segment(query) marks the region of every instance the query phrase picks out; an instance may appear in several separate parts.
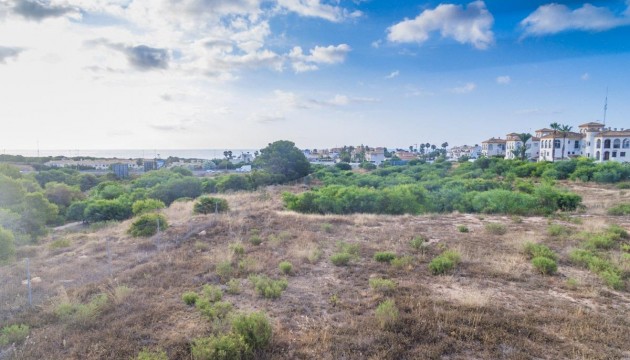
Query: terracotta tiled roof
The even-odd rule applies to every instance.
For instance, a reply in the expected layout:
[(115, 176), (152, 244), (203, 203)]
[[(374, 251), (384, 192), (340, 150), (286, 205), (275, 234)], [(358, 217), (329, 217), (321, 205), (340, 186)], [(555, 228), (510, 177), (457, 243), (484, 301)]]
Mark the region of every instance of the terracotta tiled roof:
[(622, 131), (604, 131), (596, 135), (595, 137), (630, 137), (630, 130), (626, 130)]
[(583, 134), (572, 132), (568, 132), (565, 137), (561, 132), (557, 132), (556, 134), (549, 134), (545, 136), (542, 137), (542, 139), (564, 139), (562, 138), (571, 139), (581, 139), (585, 136)]
[(605, 125), (597, 122), (590, 122), (588, 123), (587, 123), (579, 125), (580, 128), (585, 127), (602, 127)]
[(483, 143), (494, 143), (505, 144), (506, 142), (506, 140), (504, 139), (491, 138), (487, 140), (482, 142)]
[(550, 132), (554, 130), (552, 129), (546, 128), (542, 128), (542, 129), (537, 130), (534, 132)]

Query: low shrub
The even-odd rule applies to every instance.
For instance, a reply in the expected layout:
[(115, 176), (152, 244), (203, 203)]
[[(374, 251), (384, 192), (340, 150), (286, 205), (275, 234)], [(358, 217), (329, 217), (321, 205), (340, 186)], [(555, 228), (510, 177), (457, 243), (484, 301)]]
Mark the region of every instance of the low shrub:
[(168, 357), (166, 353), (162, 350), (156, 350), (142, 349), (138, 354), (135, 359), (138, 360), (168, 360)]
[(609, 208), (607, 211), (608, 215), (617, 216), (621, 216), (630, 215), (630, 204), (620, 204)]
[(374, 259), (378, 262), (385, 262), (389, 263), (394, 259), (396, 258), (396, 254), (392, 252), (388, 251), (384, 251), (386, 252), (378, 252), (374, 254)]
[(360, 246), (361, 245), (357, 244), (348, 243), (341, 241), (337, 243), (337, 246), (339, 250), (339, 252), (341, 252), (349, 254), (354, 257), (358, 257), (360, 253)]
[(229, 245), (229, 249), (233, 252), (233, 254), (238, 256), (243, 255), (245, 251), (243, 245), (238, 243), (232, 243)]
[(252, 355), (252, 349), (247, 343), (242, 335), (231, 333), (215, 336), (193, 340), (194, 341), (191, 347), (192, 358), (195, 360), (234, 360), (247, 358)]
[(287, 275), (291, 273), (293, 268), (292, 262), (284, 261), (279, 264), (279, 269), (282, 273)]
[(327, 233), (331, 233), (333, 230), (334, 229), (332, 224), (328, 223), (324, 223), (320, 225), (320, 230)]
[(289, 282), (285, 279), (273, 280), (266, 276), (262, 275), (250, 275), (249, 279), (253, 286), (256, 292), (261, 296), (266, 298), (275, 299), (279, 298), (284, 290), (286, 290)]
[(257, 246), (261, 244), (262, 242), (262, 238), (258, 235), (252, 235), (249, 240), (251, 244)]
[(417, 251), (423, 250), (425, 246), (426, 241), (424, 237), (420, 236), (417, 236), (411, 240), (409, 245), (410, 245), (411, 248)]
[(399, 312), (393, 300), (386, 300), (379, 304), (375, 312), (376, 318), (381, 328), (385, 329), (394, 325), (397, 321), (399, 317)]
[(584, 247), (588, 249), (609, 249), (614, 246), (615, 242), (613, 238), (610, 234), (604, 233), (594, 234), (589, 235), (587, 239), (584, 243)]
[(133, 215), (140, 215), (145, 213), (149, 213), (157, 210), (165, 208), (165, 204), (161, 201), (156, 199), (146, 199), (140, 200), (135, 201), (132, 205), (132, 211)]
[(629, 239), (630, 235), (626, 229), (618, 225), (614, 224), (608, 227), (605, 231), (608, 234), (610, 234), (616, 237), (615, 241), (616, 240), (623, 239)]
[(485, 226), (486, 231), (491, 234), (498, 235), (503, 235), (507, 233), (507, 228), (505, 225), (498, 223), (487, 223)]
[(203, 286), (202, 290), (203, 298), (204, 298), (211, 302), (216, 302), (222, 300), (223, 294), (222, 289), (217, 286), (207, 284)]
[(55, 249), (67, 248), (71, 246), (71, 243), (69, 239), (59, 239), (55, 240), (49, 244), (49, 248), (54, 250)]
[(558, 224), (552, 224), (548, 226), (547, 231), (548, 235), (555, 237), (562, 236), (570, 235), (572, 233), (571, 229), (565, 226)]
[(606, 284), (607, 285), (612, 288), (616, 290), (620, 290), (624, 288), (624, 282), (620, 274), (614, 271), (604, 271), (600, 273), (599, 274), (599, 275)]
[(467, 226), (463, 225), (458, 225), (457, 228), (458, 231), (462, 233), (467, 233), (469, 232), (469, 228)]
[(547, 257), (539, 256), (532, 259), (532, 263), (535, 268), (544, 275), (549, 275), (554, 274), (557, 270), (557, 266), (556, 262), (552, 259)]
[(218, 212), (225, 212), (229, 210), (228, 202), (224, 199), (213, 197), (205, 196), (201, 196), (195, 203), (193, 207), (193, 212), (199, 214), (208, 214)]
[(200, 312), (203, 316), (207, 317), (210, 321), (225, 319), (232, 310), (233, 307), (231, 303), (224, 301), (220, 301), (212, 302), (205, 298), (199, 298), (196, 303), (196, 307)]
[(393, 267), (400, 268), (410, 267), (413, 263), (414, 259), (412, 256), (401, 256), (403, 257), (398, 257), (392, 260), (390, 263)]
[(0, 225), (0, 265), (7, 263), (14, 258), (16, 252), (15, 245), (15, 238), (12, 232), (6, 230)]
[(199, 298), (199, 296), (197, 293), (193, 292), (186, 292), (182, 295), (182, 299), (185, 304), (190, 306), (195, 305), (195, 304)]
[(452, 252), (446, 253), (446, 252), (434, 258), (429, 264), (429, 268), (435, 276), (436, 275), (443, 274), (451, 270), (458, 264), (459, 260), (459, 256), (456, 252)]
[(227, 286), (226, 292), (233, 295), (238, 294), (240, 294), (241, 290), (240, 285), (240, 280), (236, 279), (232, 279), (228, 281)]
[(524, 243), (524, 251), (529, 258), (544, 257), (556, 261), (558, 258), (556, 253), (545, 245), (531, 242)]
[(336, 266), (344, 266), (348, 265), (352, 257), (350, 254), (343, 252), (341, 253), (337, 253), (333, 254), (330, 258), (331, 262)]
[(65, 302), (58, 305), (54, 311), (56, 316), (61, 320), (65, 322), (76, 324), (76, 325), (86, 327), (93, 324), (97, 318), (105, 308), (108, 303), (108, 298), (106, 294), (98, 294), (91, 299), (91, 301), (85, 304), (79, 303), (73, 303)]
[(215, 269), (215, 273), (220, 277), (223, 282), (227, 281), (233, 276), (234, 276), (235, 271), (232, 265), (231, 261), (222, 261), (217, 264)]
[(241, 336), (249, 347), (253, 349), (261, 349), (267, 347), (271, 342), (273, 331), (272, 327), (266, 315), (262, 312), (255, 312), (248, 314), (240, 314), (234, 317), (232, 324), (232, 328), (235, 334)]
[(369, 284), (372, 289), (378, 292), (383, 293), (385, 294), (390, 293), (396, 288), (396, 285), (392, 280), (380, 278), (371, 278), (373, 279), (369, 279)]
[(137, 218), (132, 224), (128, 231), (129, 234), (134, 237), (146, 237), (155, 235), (159, 229), (160, 231), (166, 229), (168, 226), (165, 216), (161, 214), (150, 213), (148, 214), (144, 214)]
[(11, 344), (20, 344), (29, 336), (30, 330), (29, 326), (22, 324), (16, 324), (12, 325), (3, 327), (0, 331), (0, 346), (5, 346)]

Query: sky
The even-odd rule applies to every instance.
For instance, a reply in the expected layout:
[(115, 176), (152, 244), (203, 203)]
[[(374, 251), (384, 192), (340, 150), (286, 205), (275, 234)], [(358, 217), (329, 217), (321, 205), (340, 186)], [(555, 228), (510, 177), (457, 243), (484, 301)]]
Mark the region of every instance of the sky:
[(261, 148), (278, 139), (292, 140), (299, 148), (320, 148), (350, 145), (401, 147), (425, 143), (457, 145), (474, 144), (512, 132), (532, 132), (553, 122), (574, 126), (591, 121), (602, 121), (607, 96), (606, 124), (616, 128), (630, 127), (630, 1), (576, 1), (514, 0), (461, 1), (361, 0), (0, 0), (0, 149), (182, 149)]

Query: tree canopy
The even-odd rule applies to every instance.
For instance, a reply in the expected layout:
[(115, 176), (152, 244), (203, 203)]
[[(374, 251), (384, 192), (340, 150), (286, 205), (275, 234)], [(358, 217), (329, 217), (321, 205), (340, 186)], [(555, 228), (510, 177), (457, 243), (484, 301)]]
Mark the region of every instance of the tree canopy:
[(298, 179), (308, 175), (310, 168), (310, 164), (302, 152), (297, 148), (293, 142), (284, 140), (280, 140), (270, 144), (265, 148), (260, 150), (260, 154), (255, 160), (255, 165), (277, 178), (279, 182), (289, 181)]

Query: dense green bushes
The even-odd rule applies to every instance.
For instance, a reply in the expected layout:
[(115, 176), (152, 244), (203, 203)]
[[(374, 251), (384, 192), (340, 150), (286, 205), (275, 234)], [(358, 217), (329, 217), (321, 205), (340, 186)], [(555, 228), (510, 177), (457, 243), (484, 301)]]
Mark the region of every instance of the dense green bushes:
[(198, 199), (194, 204), (193, 211), (198, 214), (207, 214), (217, 212), (223, 212), (228, 211), (229, 207), (227, 201), (224, 199), (212, 197), (203, 196)]
[(137, 218), (132, 224), (128, 231), (131, 236), (136, 237), (145, 237), (154, 235), (157, 233), (158, 229), (163, 230), (167, 228), (168, 224), (165, 217), (161, 214), (153, 213), (148, 214), (144, 214)]
[(10, 231), (6, 230), (0, 226), (0, 266), (4, 263), (8, 262), (14, 257), (15, 253), (15, 240), (13, 235)]

